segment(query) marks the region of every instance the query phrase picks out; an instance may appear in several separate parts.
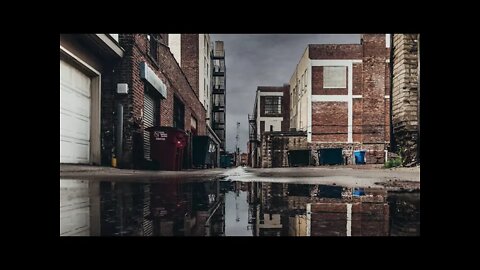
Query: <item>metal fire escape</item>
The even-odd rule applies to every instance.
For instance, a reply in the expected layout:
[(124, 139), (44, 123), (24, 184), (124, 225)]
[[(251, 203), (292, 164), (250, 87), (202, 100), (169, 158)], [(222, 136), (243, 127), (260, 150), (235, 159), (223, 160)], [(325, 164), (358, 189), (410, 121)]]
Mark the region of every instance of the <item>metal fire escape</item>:
[(249, 128), (249, 147), (248, 152), (249, 156), (248, 157), (249, 161), (249, 165), (253, 167), (256, 167), (256, 159), (257, 153), (256, 155), (257, 146), (259, 143), (259, 139), (257, 135), (256, 118), (255, 114), (248, 114)]

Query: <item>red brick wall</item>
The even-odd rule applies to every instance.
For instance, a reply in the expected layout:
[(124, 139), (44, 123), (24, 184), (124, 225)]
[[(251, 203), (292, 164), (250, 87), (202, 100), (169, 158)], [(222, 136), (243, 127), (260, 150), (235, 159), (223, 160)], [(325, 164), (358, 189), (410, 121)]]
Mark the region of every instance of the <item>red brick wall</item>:
[[(389, 69), (387, 61), (389, 49), (385, 45), (385, 34), (364, 34), (362, 38), (362, 44), (354, 45), (309, 45), (310, 59), (361, 59), (363, 63), (354, 63), (352, 67), (353, 77), (353, 95), (363, 95), (361, 99), (353, 99), (353, 143), (362, 143), (362, 148), (367, 150), (367, 163), (383, 163), (383, 151), (385, 143), (389, 141), (389, 121), (390, 105), (389, 100), (384, 97), (390, 94)], [(312, 142), (347, 142), (348, 136), (347, 102), (312, 102)], [(348, 89), (341, 89), (342, 93), (336, 89), (323, 89), (323, 66), (312, 67), (312, 95), (347, 94)], [(328, 135), (319, 133), (339, 133)]]
[(315, 95), (347, 95), (348, 93), (348, 66), (346, 69), (346, 83), (347, 87), (345, 88), (323, 88), (323, 73), (324, 67), (322, 66), (313, 66), (312, 69), (312, 94)]
[(385, 42), (385, 34), (367, 34), (362, 36), (363, 40), (363, 50), (364, 52), (363, 63), (363, 138), (364, 148), (368, 150), (366, 154), (367, 163), (384, 163), (384, 145), (385, 141), (389, 141), (386, 136), (389, 129), (389, 121), (386, 121), (389, 111), (389, 100), (385, 99), (385, 95), (388, 82), (388, 65), (386, 62), (387, 57), (389, 57)]
[(362, 115), (363, 109), (363, 104), (362, 99), (353, 99), (353, 121), (352, 136), (353, 142), (361, 142), (362, 140), (362, 127), (363, 119)]
[(353, 78), (352, 91), (353, 95), (361, 95), (363, 91), (363, 73), (362, 71), (363, 67), (362, 63), (355, 63), (352, 65), (353, 73)]
[(346, 142), (348, 138), (348, 106), (347, 102), (312, 102), (312, 141), (335, 142)]
[(363, 65), (363, 143), (379, 143), (385, 141), (385, 130), (389, 128), (385, 124), (386, 106), (385, 101), (386, 73), (386, 60), (385, 35), (363, 35), (363, 46), (364, 50)]
[[(133, 167), (133, 156), (136, 149), (143, 149), (143, 142), (134, 142), (134, 133), (143, 133), (143, 121), (141, 117), (143, 109), (144, 91), (144, 83), (140, 77), (140, 62), (145, 61), (148, 65), (165, 84), (167, 89), (167, 98), (162, 100), (158, 94), (160, 106), (160, 126), (173, 126), (173, 99), (175, 94), (185, 105), (185, 130), (189, 132), (191, 115), (197, 119), (197, 129), (199, 135), (206, 135), (205, 113), (204, 109), (170, 51), (168, 47), (162, 45), (166, 40), (161, 41), (158, 50), (158, 64), (148, 54), (148, 41), (145, 34), (119, 34), (120, 44), (125, 51), (124, 57), (111, 75), (104, 76), (102, 83), (102, 134), (104, 142), (102, 146), (102, 156), (111, 154), (113, 143), (113, 129), (115, 118), (113, 114), (116, 102), (121, 102), (124, 106), (124, 113), (123, 158), (124, 162), (123, 167)], [(116, 95), (116, 83), (126, 83), (130, 86), (128, 95)]]
[(359, 44), (309, 44), (309, 58), (312, 59), (362, 59), (362, 46)]
[(199, 96), (199, 34), (181, 34), (181, 68), (182, 68), (197, 96)]

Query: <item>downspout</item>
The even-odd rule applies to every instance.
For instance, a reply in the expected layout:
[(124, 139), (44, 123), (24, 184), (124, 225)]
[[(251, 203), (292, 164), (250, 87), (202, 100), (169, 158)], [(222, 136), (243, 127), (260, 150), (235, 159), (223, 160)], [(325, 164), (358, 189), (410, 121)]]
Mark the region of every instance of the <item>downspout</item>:
[(116, 116), (117, 114), (116, 121), (115, 137), (116, 147), (115, 145), (116, 151), (116, 166), (113, 167), (117, 167), (120, 164), (122, 164), (123, 158), (123, 108), (123, 104), (120, 103), (122, 102), (118, 102), (117, 105)]
[(393, 78), (394, 57), (394, 42), (393, 44), (394, 39), (394, 35), (393, 32), (390, 36), (390, 61), (389, 65), (390, 71), (390, 120), (389, 118), (390, 124), (390, 152), (396, 152), (396, 142), (394, 134), (393, 125), (393, 84), (394, 76)]
[(417, 139), (417, 162), (420, 163), (420, 34), (418, 34), (417, 37), (417, 43), (418, 41), (417, 48), (417, 54), (418, 60), (417, 74), (418, 78), (417, 89), (417, 129), (418, 134)]

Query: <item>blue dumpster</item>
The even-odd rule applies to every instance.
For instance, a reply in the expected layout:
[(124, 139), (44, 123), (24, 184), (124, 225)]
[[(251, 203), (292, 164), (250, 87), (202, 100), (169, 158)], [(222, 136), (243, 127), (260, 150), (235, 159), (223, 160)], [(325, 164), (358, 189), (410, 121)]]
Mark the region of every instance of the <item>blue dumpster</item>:
[(355, 160), (355, 164), (365, 164), (365, 155), (366, 151), (364, 150), (356, 150), (358, 151), (354, 151)]

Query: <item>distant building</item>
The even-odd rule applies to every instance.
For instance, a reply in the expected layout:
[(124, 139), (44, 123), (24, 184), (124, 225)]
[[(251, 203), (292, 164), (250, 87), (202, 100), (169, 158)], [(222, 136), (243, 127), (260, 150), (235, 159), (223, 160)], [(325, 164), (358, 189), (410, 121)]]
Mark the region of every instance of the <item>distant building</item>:
[(309, 147), (315, 151), (321, 148), (342, 148), (344, 156), (348, 157), (349, 162), (353, 162), (352, 155), (354, 150), (366, 150), (366, 163), (383, 163), (386, 149), (388, 148), (390, 139), (389, 129), (390, 95), (390, 84), (389, 59), (390, 41), (388, 35), (374, 34), (362, 34), (360, 44), (312, 44), (308, 45), (295, 70), (290, 80), (290, 127), (300, 131), (306, 131)]
[(257, 90), (253, 114), (249, 115), (249, 143), (250, 141), (248, 152), (250, 163), (252, 167), (262, 167), (261, 158), (262, 154), (261, 143), (263, 133), (267, 131), (288, 131), (290, 127), (289, 119), (290, 109), (289, 111), (290, 97), (288, 94), (289, 90), (289, 84), (285, 84), (282, 86), (259, 86)]
[(240, 165), (242, 166), (246, 166), (248, 162), (248, 154), (246, 153), (241, 153), (240, 158)]
[(414, 165), (420, 162), (420, 152), (419, 150), (420, 136), (420, 48), (419, 44), (420, 38), (420, 34), (394, 34), (392, 42), (392, 64), (393, 68), (392, 111), (393, 143), (395, 152), (400, 151), (404, 165)]
[(169, 34), (169, 46), (170, 50), (180, 66), (201, 103), (205, 109), (206, 113), (207, 131), (207, 135), (210, 137), (209, 148), (214, 158), (213, 163), (214, 167), (219, 167), (220, 155), (222, 151), (221, 140), (213, 129), (214, 123), (212, 120), (213, 112), (216, 107), (213, 93), (214, 81), (213, 73), (215, 73), (214, 60), (214, 47), (209, 34)]
[(226, 73), (225, 52), (224, 45), (223, 41), (215, 41), (215, 44), (213, 54), (213, 76), (212, 83), (213, 87), (212, 94), (212, 113), (211, 117), (212, 121), (212, 128), (219, 138), (221, 142), (220, 147), (222, 153), (226, 151), (225, 141), (226, 139)]

